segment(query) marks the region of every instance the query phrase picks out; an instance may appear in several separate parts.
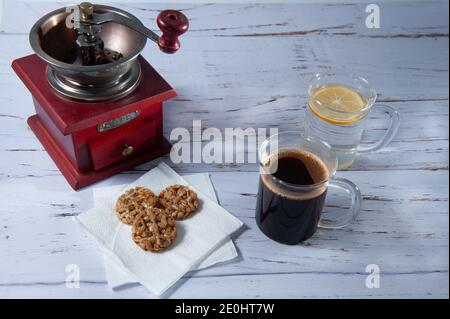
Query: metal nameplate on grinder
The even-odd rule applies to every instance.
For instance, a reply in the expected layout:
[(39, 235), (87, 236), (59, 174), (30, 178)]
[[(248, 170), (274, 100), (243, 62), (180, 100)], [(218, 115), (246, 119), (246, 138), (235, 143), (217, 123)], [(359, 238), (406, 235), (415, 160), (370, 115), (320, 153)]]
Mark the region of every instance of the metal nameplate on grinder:
[(130, 122), (138, 117), (140, 113), (137, 109), (136, 111), (126, 114), (114, 119), (110, 120), (107, 121), (97, 125), (97, 131), (100, 132), (108, 131), (122, 126)]

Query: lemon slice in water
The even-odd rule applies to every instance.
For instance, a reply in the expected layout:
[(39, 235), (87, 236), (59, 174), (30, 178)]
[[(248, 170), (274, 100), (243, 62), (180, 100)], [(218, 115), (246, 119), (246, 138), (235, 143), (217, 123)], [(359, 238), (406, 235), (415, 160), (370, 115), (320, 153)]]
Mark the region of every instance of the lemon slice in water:
[(340, 124), (351, 124), (359, 120), (366, 115), (366, 109), (367, 104), (364, 98), (357, 92), (349, 87), (338, 85), (328, 85), (319, 88), (314, 91), (311, 96), (308, 104), (311, 111), (324, 120), (331, 123)]

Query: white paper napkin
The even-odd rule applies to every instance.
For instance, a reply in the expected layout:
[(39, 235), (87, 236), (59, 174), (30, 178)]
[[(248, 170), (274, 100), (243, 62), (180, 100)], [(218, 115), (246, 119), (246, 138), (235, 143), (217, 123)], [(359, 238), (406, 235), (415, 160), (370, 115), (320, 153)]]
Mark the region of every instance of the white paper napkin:
[[(162, 163), (123, 189), (107, 202), (73, 218), (83, 229), (92, 236), (114, 262), (121, 266), (130, 277), (135, 278), (145, 287), (158, 296), (163, 293), (187, 272), (195, 267), (210, 254), (227, 241), (230, 235), (242, 226), (242, 222), (236, 218), (189, 183), (165, 164)], [(168, 249), (160, 253), (145, 252), (132, 241), (131, 234), (131, 227), (120, 222), (113, 212), (113, 207), (119, 195), (128, 189), (138, 186), (143, 186), (151, 189), (154, 193), (158, 193), (172, 184), (180, 184), (185, 185), (197, 192), (200, 203), (199, 210), (184, 221), (177, 221), (177, 237)]]
[[(108, 285), (112, 290), (128, 284), (137, 283), (138, 279), (131, 276), (119, 265), (110, 258), (108, 254), (104, 254), (104, 259), (105, 271)], [(218, 263), (231, 260), (237, 257), (237, 251), (235, 246), (229, 237), (228, 240), (203, 260), (198, 266), (193, 268), (192, 270), (197, 270), (206, 268)], [(183, 175), (183, 178), (189, 183), (198, 189), (204, 190), (204, 193), (212, 200), (217, 203), (217, 198), (208, 173), (200, 173), (198, 174)], [(105, 202), (109, 202), (109, 199), (122, 190), (127, 185), (113, 185), (115, 186), (99, 187), (94, 189), (93, 191), (95, 206), (100, 205)]]

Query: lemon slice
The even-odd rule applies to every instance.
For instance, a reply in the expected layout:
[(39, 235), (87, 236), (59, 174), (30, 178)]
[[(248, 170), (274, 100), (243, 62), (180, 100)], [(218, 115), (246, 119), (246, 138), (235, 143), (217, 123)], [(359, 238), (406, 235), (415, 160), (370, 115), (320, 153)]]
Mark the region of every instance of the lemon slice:
[(364, 109), (366, 108), (367, 104), (363, 97), (357, 92), (349, 87), (338, 85), (326, 85), (315, 90), (310, 98), (309, 105), (310, 109), (319, 117), (329, 122), (339, 124), (351, 124), (361, 119), (365, 114)]

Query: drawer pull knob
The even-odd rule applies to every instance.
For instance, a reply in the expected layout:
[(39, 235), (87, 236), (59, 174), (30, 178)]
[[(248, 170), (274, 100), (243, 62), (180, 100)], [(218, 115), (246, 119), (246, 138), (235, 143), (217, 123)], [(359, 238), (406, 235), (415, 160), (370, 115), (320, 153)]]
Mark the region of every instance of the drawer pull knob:
[(134, 151), (134, 148), (131, 146), (125, 144), (124, 147), (123, 152), (122, 150), (122, 155), (126, 157), (127, 156), (131, 155)]

